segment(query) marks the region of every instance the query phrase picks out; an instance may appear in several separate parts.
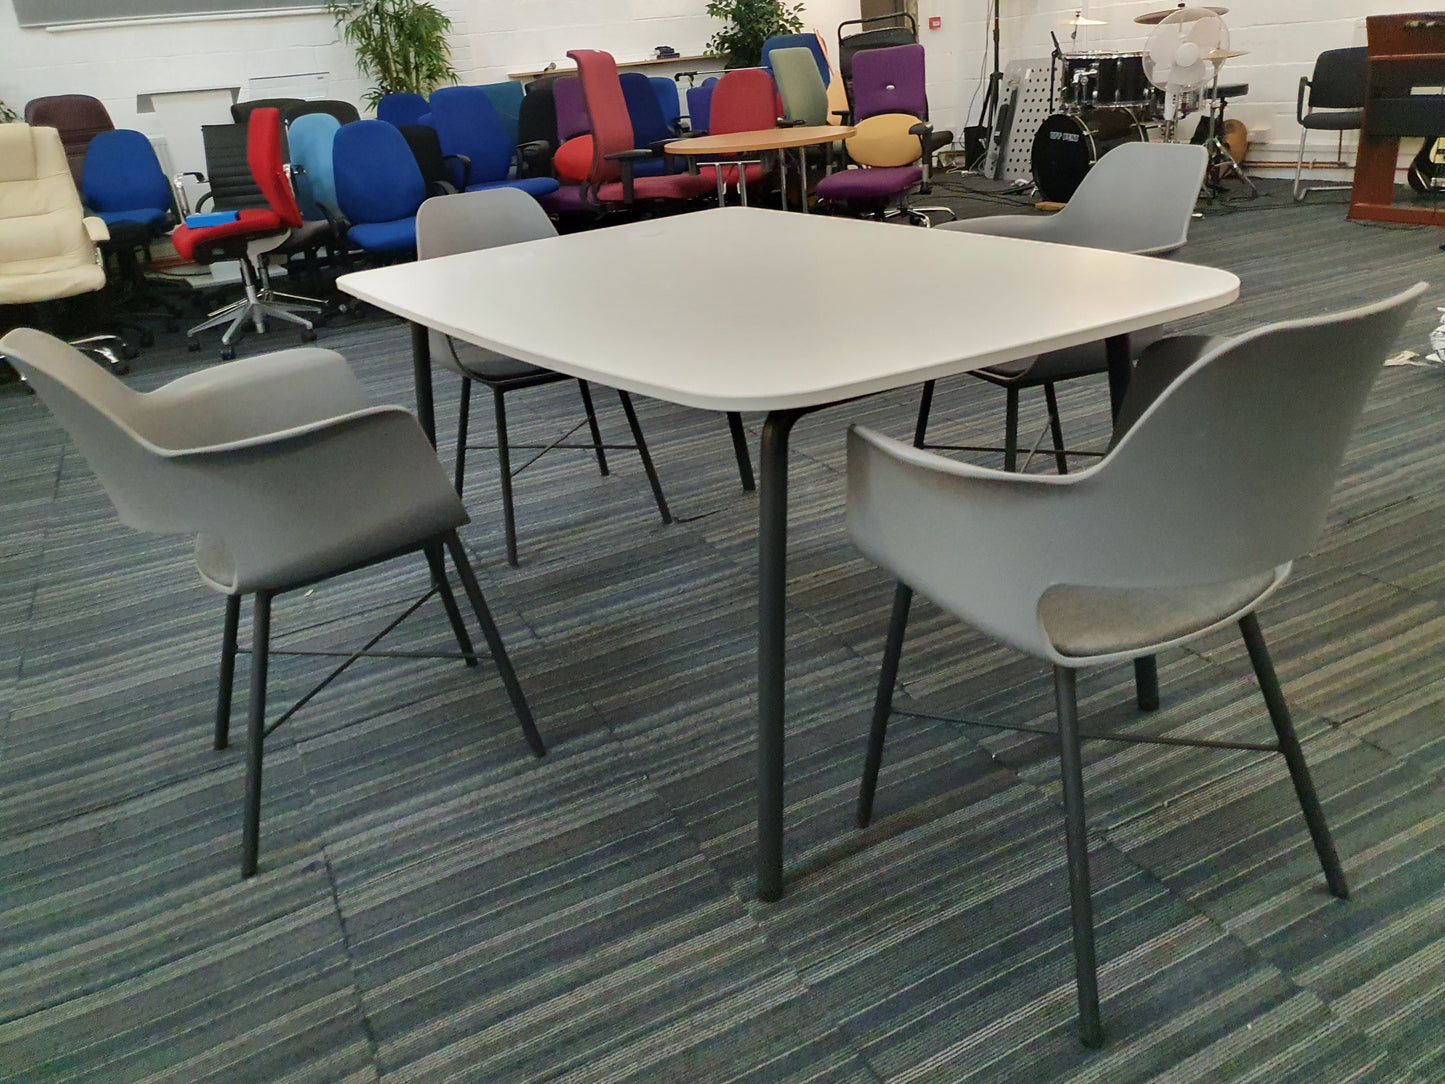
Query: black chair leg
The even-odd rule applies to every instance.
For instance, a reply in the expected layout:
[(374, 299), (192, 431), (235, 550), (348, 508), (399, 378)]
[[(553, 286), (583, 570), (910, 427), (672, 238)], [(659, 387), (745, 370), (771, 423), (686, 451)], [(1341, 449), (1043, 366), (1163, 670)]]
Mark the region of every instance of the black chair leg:
[(235, 658), (237, 650), (237, 637), (241, 599), (239, 595), (227, 595), (220, 666), (218, 695), (213, 748), (219, 750), (227, 749), (229, 742), (229, 729), (234, 680)]
[(755, 490), (755, 482), (750, 453), (740, 413), (736, 412), (728, 412), (727, 416), (742, 487), (744, 491), (751, 492)]
[(1013, 473), (1017, 468), (1018, 433), (1019, 413), (1019, 392), (1016, 386), (1008, 386), (1006, 392), (1005, 470)]
[(1085, 1046), (1100, 1047), (1103, 1042), (1098, 995), (1086, 825), (1074, 670), (1055, 665), (1054, 676), (1059, 736), (1073, 930), (1072, 934), (1079, 1008), (1079, 1036)]
[(1055, 387), (1052, 382), (1047, 382), (1043, 385), (1052, 438), (1055, 451), (1056, 467), (1060, 475), (1067, 474), (1068, 470), (1067, 458), (1064, 451), (1064, 446)]
[(1285, 760), (1331, 894), (1341, 899), (1348, 898), (1348, 886), (1321, 806), (1310, 775), (1286, 702), (1255, 614), (1251, 613), (1240, 619), (1239, 624), (1259, 686), (1265, 700)]
[(443, 552), (440, 544), (434, 541), (423, 546), (424, 553), (432, 574), (432, 580), (438, 592), (460, 649), (469, 667), (476, 667), (477, 661), (473, 645), (464, 623), (446, 574)]
[(499, 388), (493, 388), (497, 447), (498, 451), (507, 563), (514, 568), (519, 564), (513, 499), (512, 476), (504, 394)]
[(644, 470), (650, 485), (661, 517), (664, 524), (671, 524), (673, 521), (654, 466), (629, 393), (619, 390), (618, 394)]
[(545, 755), (546, 750), (535, 724), (529, 706), (506, 651), (499, 631), (486, 604), (472, 568), (457, 533), (451, 530), (443, 537), (481, 627), (489, 649), (529, 746), (537, 758)]
[(469, 418), (472, 381), (463, 376), (459, 407), (459, 419), (455, 463), (454, 486), (459, 496), (463, 493), (466, 454), (469, 431)]
[(247, 732), (247, 749), (243, 825), (242, 878), (249, 878), (257, 872), (259, 844), (259, 831), (267, 674), (268, 664), (271, 593), (259, 590), (254, 597), (251, 680)]
[(609, 473), (602, 438), (592, 399), (588, 382), (584, 380), (579, 380), (578, 384), (584, 407), (594, 448), (598, 462), (600, 474), (606, 477)]
[(901, 581), (897, 584), (876, 694), (869, 739), (857, 810), (858, 827), (867, 827), (871, 820), (877, 781), (903, 644), (913, 591)]
[(936, 382), (932, 379), (924, 383), (917, 417), (913, 442), (914, 446), (918, 448), (925, 448), (926, 433), (929, 420)]

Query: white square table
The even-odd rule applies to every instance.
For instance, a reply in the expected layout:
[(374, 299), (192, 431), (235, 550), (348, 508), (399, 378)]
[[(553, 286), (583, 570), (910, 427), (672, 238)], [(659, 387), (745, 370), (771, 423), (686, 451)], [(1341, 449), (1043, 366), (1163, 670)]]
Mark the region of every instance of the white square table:
[(1116, 406), (1129, 377), (1128, 333), (1221, 307), (1237, 297), (1240, 281), (1230, 272), (1180, 262), (1014, 239), (739, 207), (715, 209), (344, 275), (337, 285), (363, 300), (412, 321), (418, 415), (434, 437), (427, 328), (576, 377), (695, 408), (719, 411), (766, 411), (760, 461), (758, 702), (758, 897), (779, 899), (783, 877), (784, 664), (788, 437), (803, 414), (854, 398), (1099, 339), (1108, 342), (1111, 394)]

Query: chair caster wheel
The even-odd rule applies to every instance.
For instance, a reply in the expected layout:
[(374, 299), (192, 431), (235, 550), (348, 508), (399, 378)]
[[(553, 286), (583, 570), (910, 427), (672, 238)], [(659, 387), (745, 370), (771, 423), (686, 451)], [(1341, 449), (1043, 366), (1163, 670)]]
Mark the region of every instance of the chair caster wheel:
[(198, 340), (192, 339), (187, 341), (187, 351), (195, 353), (200, 351), (200, 344)]
[(317, 336), (315, 329), (303, 329), (300, 333), (300, 338), (302, 342), (316, 342)]
[(228, 345), (222, 347), (220, 354), (221, 361), (230, 361), (235, 359), (236, 353), (234, 346)]

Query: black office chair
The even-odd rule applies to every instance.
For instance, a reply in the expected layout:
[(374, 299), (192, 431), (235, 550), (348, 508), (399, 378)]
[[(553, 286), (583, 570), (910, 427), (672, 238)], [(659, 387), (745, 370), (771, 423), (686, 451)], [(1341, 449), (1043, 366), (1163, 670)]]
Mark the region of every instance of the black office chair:
[[(1367, 47), (1355, 47), (1325, 51), (1318, 57), (1311, 77), (1301, 77), (1297, 97), (1297, 120), (1301, 127), (1300, 143), (1293, 189), (1294, 200), (1301, 201), (1311, 192), (1350, 189), (1350, 184), (1302, 186), (1301, 177), (1306, 139), (1309, 131), (1336, 131), (1338, 138), (1337, 161), (1342, 160), (1343, 132), (1361, 130), (1367, 89)], [(1308, 113), (1305, 100), (1307, 88), (1309, 92)]]
[(247, 123), (252, 112), (257, 108), (270, 107), (278, 109), (286, 120), (286, 110), (299, 106), (307, 104), (304, 100), (292, 97), (280, 97), (239, 102), (231, 104), (230, 111), (234, 122), (243, 125)]
[(425, 182), (428, 196), (456, 194), (459, 190), (458, 181), (464, 186), (469, 172), (469, 160), (463, 155), (445, 155), (442, 151), (438, 134), (432, 126), (419, 124), (404, 124), (396, 126), (403, 136), (415, 159)]
[[(837, 29), (839, 50), (839, 73), (845, 84), (851, 109), (852, 97), (851, 91), (853, 58), (857, 53), (865, 50), (917, 43), (917, 20), (907, 12), (894, 13), (851, 20), (840, 23)], [(845, 29), (853, 27), (860, 29), (845, 33)]]
[(297, 118), (309, 114), (322, 113), (332, 116), (341, 124), (353, 123), (361, 118), (356, 106), (349, 102), (338, 100), (306, 100), (280, 109), (283, 121), (288, 125)]

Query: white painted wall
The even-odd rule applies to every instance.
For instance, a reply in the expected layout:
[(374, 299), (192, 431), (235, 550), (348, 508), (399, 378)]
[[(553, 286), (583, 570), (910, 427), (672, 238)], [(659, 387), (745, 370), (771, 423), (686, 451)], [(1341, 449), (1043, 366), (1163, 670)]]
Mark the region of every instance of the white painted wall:
[[(17, 108), (33, 96), (69, 92), (89, 93), (104, 100), (117, 124), (161, 135), (159, 114), (137, 114), (136, 94), (177, 88), (244, 85), (249, 77), (330, 72), (330, 96), (357, 101), (366, 89), (325, 13), (161, 23), (57, 32), (18, 29), (11, 3), (0, 0), (0, 96)], [(715, 27), (703, 13), (704, 0), (438, 0), (454, 21), (454, 60), (464, 82), (489, 82), (563, 58), (568, 47), (604, 48), (622, 60), (646, 57), (655, 45), (668, 44), (685, 53), (698, 52)], [(1234, 46), (1251, 52), (1227, 65), (1228, 79), (1251, 83), (1251, 94), (1232, 108), (1255, 130), (1269, 129), (1268, 145), (1252, 148), (1250, 159), (1292, 159), (1298, 136), (1293, 110), (1297, 83), (1323, 49), (1364, 43), (1364, 15), (1401, 9), (1399, 0), (1226, 0), (1234, 8), (1226, 18)], [(976, 93), (987, 63), (986, 0), (919, 0), (921, 36), (928, 49), (931, 108), (936, 122), (956, 130), (977, 117)], [(1164, 4), (1156, 0), (1002, 0), (1002, 61), (1047, 53), (1049, 29), (1065, 31), (1056, 24), (1079, 7), (1107, 24), (1081, 33), (1081, 48), (1141, 50), (1148, 30), (1131, 19)], [(856, 0), (806, 0), (805, 23), (832, 41), (837, 23), (857, 14)], [(1317, 149), (1324, 158), (1333, 152), (1333, 136), (1320, 135)], [(930, 15), (943, 19), (939, 31), (925, 29)]]

